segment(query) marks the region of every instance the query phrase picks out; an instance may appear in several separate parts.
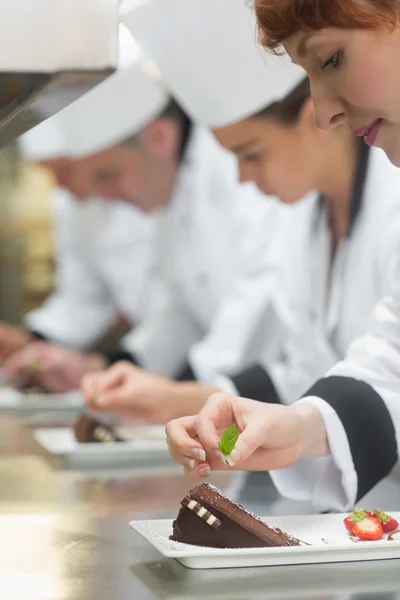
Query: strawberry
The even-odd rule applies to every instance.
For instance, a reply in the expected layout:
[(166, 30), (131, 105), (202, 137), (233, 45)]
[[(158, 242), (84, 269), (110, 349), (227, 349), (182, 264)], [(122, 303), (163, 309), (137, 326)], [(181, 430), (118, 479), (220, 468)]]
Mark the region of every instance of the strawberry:
[(399, 523), (393, 518), (389, 515), (378, 509), (374, 509), (374, 516), (379, 520), (382, 525), (383, 531), (385, 533), (390, 533), (394, 531), (399, 528)]
[(383, 534), (383, 527), (379, 519), (375, 516), (371, 517), (367, 515), (366, 517), (358, 521), (353, 524), (353, 530), (355, 535), (361, 540), (378, 540), (382, 538)]
[(354, 535), (353, 526), (352, 519), (351, 521), (351, 516), (349, 516), (344, 519), (344, 524), (347, 530), (350, 534), (350, 535)]

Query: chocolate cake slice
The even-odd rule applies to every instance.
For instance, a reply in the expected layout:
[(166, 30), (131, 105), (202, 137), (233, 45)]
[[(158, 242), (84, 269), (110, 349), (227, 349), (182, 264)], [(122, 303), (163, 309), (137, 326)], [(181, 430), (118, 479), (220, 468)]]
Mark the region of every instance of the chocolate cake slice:
[(233, 502), (223, 495), (221, 491), (207, 483), (194, 487), (181, 502), (182, 506), (176, 519), (173, 523), (173, 533), (170, 537), (171, 540), (193, 545), (220, 548), (243, 548), (262, 547), (299, 546), (301, 541), (276, 528), (270, 527), (261, 519), (248, 511), (241, 505)]
[(94, 418), (88, 413), (83, 413), (76, 422), (74, 428), (75, 439), (81, 443), (112, 443), (126, 441), (119, 437), (114, 428), (99, 420)]

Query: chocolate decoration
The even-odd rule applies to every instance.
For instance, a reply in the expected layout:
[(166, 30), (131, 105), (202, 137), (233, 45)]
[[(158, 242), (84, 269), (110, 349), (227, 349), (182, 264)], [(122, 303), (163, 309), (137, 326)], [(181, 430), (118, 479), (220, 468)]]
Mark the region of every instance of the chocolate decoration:
[[(173, 532), (169, 539), (192, 545), (221, 548), (241, 548), (291, 546), (300, 546), (300, 541), (276, 528), (269, 527), (266, 523), (255, 515), (249, 512), (241, 505), (235, 503), (224, 496), (221, 491), (209, 484), (204, 484), (194, 487), (183, 500), (181, 508), (176, 519), (173, 523)], [(220, 526), (216, 529), (210, 526), (192, 510), (188, 510), (185, 504), (189, 500), (197, 503), (221, 522)]]
[(214, 529), (218, 529), (221, 525), (221, 521), (218, 519), (209, 511), (200, 504), (194, 500), (188, 495), (181, 501), (182, 505), (193, 511), (196, 515), (202, 519), (210, 526)]
[(120, 438), (112, 427), (92, 417), (88, 414), (84, 413), (78, 419), (74, 427), (74, 432), (76, 440), (80, 443), (115, 443), (125, 441), (121, 438)]
[(393, 536), (399, 533), (400, 533), (400, 530), (397, 530), (393, 532), (387, 537), (388, 541), (394, 541), (394, 540)]

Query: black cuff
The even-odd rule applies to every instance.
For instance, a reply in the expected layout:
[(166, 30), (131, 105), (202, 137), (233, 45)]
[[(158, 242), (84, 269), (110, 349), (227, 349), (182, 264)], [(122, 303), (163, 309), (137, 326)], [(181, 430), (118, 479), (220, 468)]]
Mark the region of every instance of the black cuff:
[(135, 365), (139, 367), (141, 366), (139, 362), (134, 355), (126, 351), (120, 351), (104, 354), (104, 357), (110, 366), (120, 361), (125, 361), (130, 362)]
[(357, 500), (363, 497), (378, 483), (391, 472), (398, 459), (398, 450), (394, 425), (386, 404), (376, 391), (365, 382), (346, 377), (332, 376), (319, 381), (307, 392), (306, 396), (318, 396), (331, 405), (339, 417), (345, 429), (358, 479), (358, 485)]
[(259, 365), (255, 365), (235, 376), (230, 377), (240, 396), (260, 401), (266, 403), (281, 404), (281, 401), (277, 391), (267, 371)]
[(48, 341), (49, 339), (49, 338), (37, 331), (27, 329), (28, 333), (35, 339), (33, 340), (42, 341)]
[(181, 382), (186, 381), (196, 381), (196, 376), (191, 367), (189, 363), (187, 362), (181, 370), (176, 377), (176, 380)]

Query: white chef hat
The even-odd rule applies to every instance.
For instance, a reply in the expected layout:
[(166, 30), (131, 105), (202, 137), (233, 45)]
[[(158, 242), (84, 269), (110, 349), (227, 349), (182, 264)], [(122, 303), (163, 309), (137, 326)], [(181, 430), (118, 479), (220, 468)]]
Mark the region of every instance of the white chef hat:
[(65, 139), (62, 134), (62, 132), (54, 117), (53, 117), (41, 123), (20, 137), (19, 140), (22, 152), (27, 160), (34, 162), (56, 158), (66, 155), (68, 152)]
[(65, 137), (69, 155), (78, 158), (95, 153), (121, 142), (125, 139), (141, 131), (150, 121), (161, 113), (168, 103), (170, 97), (161, 82), (161, 78), (156, 76), (146, 68), (147, 63), (140, 48), (136, 43), (127, 29), (121, 24), (119, 40), (119, 62), (117, 71), (108, 78), (75, 102), (56, 115), (58, 123)]
[(305, 77), (304, 71), (291, 63), (288, 57), (278, 57), (267, 53), (257, 43), (255, 14), (246, 5), (245, 0), (149, 0), (138, 5), (137, 0), (126, 0), (122, 6), (121, 19), (159, 68), (166, 84), (185, 110), (198, 121), (210, 127), (223, 126), (243, 119), (259, 111), (275, 101), (282, 99)]

